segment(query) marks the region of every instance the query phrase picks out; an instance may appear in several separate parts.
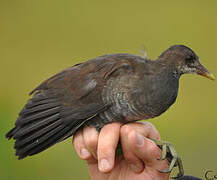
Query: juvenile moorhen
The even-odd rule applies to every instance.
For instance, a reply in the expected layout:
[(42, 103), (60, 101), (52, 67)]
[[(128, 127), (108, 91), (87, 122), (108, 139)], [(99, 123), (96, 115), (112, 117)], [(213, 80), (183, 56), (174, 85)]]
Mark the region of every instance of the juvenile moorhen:
[[(6, 134), (7, 139), (14, 138), (15, 142), (14, 148), (19, 159), (36, 154), (65, 139), (73, 135), (80, 129), (85, 126), (93, 126), (99, 131), (106, 123), (117, 122), (125, 123), (145, 119), (153, 118), (163, 113), (175, 102), (178, 92), (180, 75), (189, 73), (198, 74), (213, 80), (214, 76), (203, 66), (200, 64), (198, 56), (189, 48), (183, 45), (174, 45), (162, 53), (157, 60), (152, 60), (139, 56), (127, 54), (114, 54), (101, 56), (90, 60), (86, 62), (77, 64), (60, 72), (42, 83), (29, 94), (33, 96), (27, 103), (21, 111), (13, 129)], [(173, 146), (169, 143), (154, 140), (158, 146), (162, 149), (162, 159), (168, 158), (170, 164), (169, 168), (161, 172), (170, 172), (177, 164), (179, 167), (179, 176), (183, 175), (183, 171), (180, 158), (177, 155)]]

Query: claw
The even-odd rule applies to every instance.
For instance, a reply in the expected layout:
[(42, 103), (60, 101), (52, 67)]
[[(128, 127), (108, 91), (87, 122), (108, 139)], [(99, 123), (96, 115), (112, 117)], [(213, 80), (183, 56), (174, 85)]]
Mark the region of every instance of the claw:
[(176, 156), (175, 158), (173, 158), (170, 164), (168, 169), (162, 170), (160, 170), (160, 172), (167, 173), (171, 172), (174, 167), (175, 164), (177, 160)]
[(183, 176), (183, 174), (182, 173), (178, 173), (177, 176), (173, 177), (170, 178), (172, 179), (177, 179)]
[(177, 179), (183, 176), (184, 175), (184, 171), (183, 173), (181, 172), (180, 172), (176, 175), (178, 176), (172, 177), (170, 178), (173, 179)]
[(179, 172), (176, 177), (172, 177), (172, 179), (176, 179), (183, 176), (184, 174), (184, 170), (182, 164), (181, 158), (179, 157), (177, 157), (177, 162), (176, 163), (179, 169)]
[(162, 147), (162, 151), (161, 158), (157, 159), (159, 160), (163, 160), (166, 159), (167, 152), (167, 148), (166, 144), (163, 144)]
[(170, 173), (173, 169), (174, 167), (178, 166), (179, 172), (176, 177), (171, 177), (174, 179), (178, 178), (184, 175), (184, 172), (181, 159), (177, 154), (173, 145), (167, 142), (164, 142), (153, 139), (150, 140), (153, 140), (155, 142), (158, 147), (162, 150), (162, 154), (160, 159), (158, 160), (162, 160), (167, 159), (169, 161), (169, 165), (168, 169), (160, 170), (158, 170), (159, 172), (164, 173)]
[(158, 170), (159, 172), (164, 173), (170, 173), (171, 171), (169, 168), (168, 169), (160, 170)]

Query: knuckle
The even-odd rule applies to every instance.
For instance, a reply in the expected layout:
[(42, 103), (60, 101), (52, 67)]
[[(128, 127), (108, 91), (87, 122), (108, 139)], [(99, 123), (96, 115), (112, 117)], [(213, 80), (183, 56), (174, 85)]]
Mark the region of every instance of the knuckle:
[(77, 137), (75, 135), (72, 139), (72, 144), (75, 146), (77, 143)]
[(136, 130), (132, 129), (127, 135), (127, 141), (128, 143), (127, 144), (131, 147), (132, 147), (137, 144), (138, 140), (138, 135), (137, 137), (138, 132)]
[(155, 126), (151, 123), (149, 122), (142, 122), (144, 126), (145, 126), (147, 130), (150, 134), (154, 135), (154, 138), (160, 140), (160, 135), (158, 131)]
[(85, 142), (86, 146), (91, 149), (96, 149), (98, 143), (98, 139), (96, 137), (90, 136), (85, 140)]
[(132, 131), (132, 127), (130, 125), (126, 124), (127, 125), (123, 125), (121, 128), (121, 134), (125, 134), (124, 135), (128, 134)]
[(143, 122), (143, 124), (147, 126), (153, 127), (153, 124), (147, 121)]
[(149, 131), (149, 132), (155, 129), (155, 127), (149, 122), (144, 122), (144, 126), (146, 127), (147, 131)]
[(155, 127), (152, 123), (145, 121), (147, 122), (143, 122), (143, 124), (146, 128), (148, 131), (152, 131), (157, 129)]
[(72, 142), (73, 140), (73, 143), (78, 141), (79, 137), (82, 136), (80, 132), (77, 132), (73, 137)]
[(74, 144), (74, 147), (77, 153), (79, 154), (81, 148), (80, 147), (78, 144)]
[(78, 149), (83, 142), (82, 141), (81, 137), (79, 136), (74, 136), (72, 140), (72, 142), (75, 148)]

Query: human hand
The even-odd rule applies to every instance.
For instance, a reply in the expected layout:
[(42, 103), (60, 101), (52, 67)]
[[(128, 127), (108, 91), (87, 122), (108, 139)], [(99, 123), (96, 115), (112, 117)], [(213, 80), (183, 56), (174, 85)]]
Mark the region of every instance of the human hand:
[[(81, 131), (80, 131), (74, 136), (73, 141), (75, 149), (81, 159), (86, 160), (91, 178), (91, 179), (96, 180), (115, 180), (119, 179), (130, 180), (144, 180), (142, 179), (151, 180), (169, 180), (169, 173), (161, 173), (157, 170), (162, 170), (168, 168), (168, 164), (167, 160), (158, 160), (161, 156), (161, 151), (154, 142), (147, 138), (150, 138), (160, 140), (160, 136), (158, 132), (154, 126), (150, 122), (139, 123), (135, 123), (130, 123), (120, 126), (122, 125), (118, 123), (114, 123), (108, 124), (103, 127), (99, 134), (94, 128), (90, 127), (86, 127)], [(115, 156), (116, 149), (119, 139), (120, 139), (123, 155)]]

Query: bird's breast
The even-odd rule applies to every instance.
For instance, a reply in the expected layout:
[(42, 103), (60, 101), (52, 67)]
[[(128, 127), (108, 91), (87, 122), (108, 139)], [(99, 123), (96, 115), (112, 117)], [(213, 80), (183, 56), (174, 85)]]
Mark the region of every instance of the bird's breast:
[(154, 117), (158, 116), (167, 110), (175, 101), (177, 96), (179, 84), (179, 80), (173, 77), (174, 76), (168, 77), (158, 76), (160, 77), (151, 78), (151, 80), (144, 82), (143, 83), (139, 97), (139, 98), (138, 102), (140, 111), (144, 111), (144, 114), (148, 114), (149, 116)]
[(178, 88), (178, 79), (169, 78), (160, 76), (156, 77), (143, 77), (128, 75), (130, 76), (121, 76), (114, 78), (109, 79), (106, 84), (103, 90), (102, 94), (102, 98), (105, 103), (112, 104), (110, 108), (101, 114), (101, 117), (106, 119), (111, 122), (112, 121), (117, 121), (124, 122), (133, 121), (152, 118), (158, 116), (167, 110), (175, 101), (177, 96)]
[(112, 104), (110, 108), (102, 114), (101, 115), (102, 119), (104, 117), (110, 121), (117, 121), (122, 122), (124, 123), (129, 121), (133, 121), (151, 118), (138, 109), (135, 102), (139, 95), (139, 91), (137, 91), (138, 87), (136, 87), (137, 82), (139, 77), (137, 76), (121, 76), (114, 79), (112, 79), (108, 80), (105, 87), (104, 88), (102, 94), (102, 98), (104, 102), (105, 103)]

